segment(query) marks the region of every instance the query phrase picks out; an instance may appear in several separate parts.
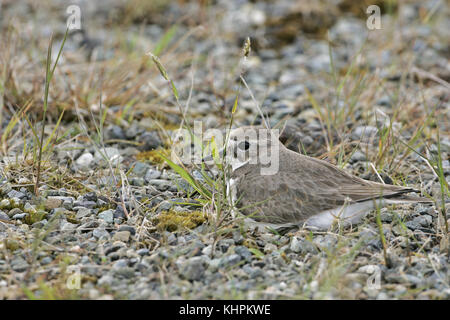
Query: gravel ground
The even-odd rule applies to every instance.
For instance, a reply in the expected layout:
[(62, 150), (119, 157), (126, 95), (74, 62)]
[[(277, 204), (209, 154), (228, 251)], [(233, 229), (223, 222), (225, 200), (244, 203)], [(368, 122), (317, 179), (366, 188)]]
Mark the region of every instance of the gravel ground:
[[(434, 157), (439, 153), (436, 132), (439, 128), (443, 178), (450, 182), (449, 88), (450, 75), (449, 10), (444, 1), (407, 1), (392, 8), (382, 7), (382, 30), (367, 30), (365, 11), (350, 1), (319, 1), (313, 5), (303, 1), (216, 1), (205, 7), (201, 1), (157, 2), (80, 1), (84, 33), (70, 33), (50, 91), (49, 123), (44, 130), (49, 138), (63, 108), (65, 112), (55, 138), (45, 153), (38, 197), (34, 191), (36, 175), (33, 147), (36, 143), (29, 124), (22, 117), (2, 142), (0, 169), (0, 297), (4, 299), (34, 298), (145, 299), (450, 299), (449, 245), (439, 202), (441, 184), (430, 163), (400, 142), (408, 142), (422, 155)], [(227, 128), (235, 98), (238, 68), (244, 68), (247, 83), (273, 125), (287, 121), (281, 140), (288, 148), (337, 163), (343, 154), (346, 170), (367, 179), (379, 179), (370, 166), (374, 163), (385, 183), (408, 184), (433, 197), (438, 204), (397, 206), (381, 209), (380, 216), (387, 253), (385, 258), (375, 213), (370, 214), (362, 224), (349, 229), (314, 233), (298, 229), (282, 235), (266, 230), (255, 230), (227, 217), (220, 226), (214, 205), (205, 202), (153, 150), (170, 150), (169, 138), (182, 120), (171, 89), (145, 54), (150, 50), (157, 53), (178, 89), (181, 106), (190, 105), (187, 113), (192, 120), (201, 120), (204, 128)], [(43, 1), (41, 8), (28, 1), (5, 1), (0, 11), (1, 42), (10, 44), (0, 49), (5, 64), (3, 100), (2, 133), (29, 98), (34, 101), (28, 111), (38, 133), (43, 123), (32, 119), (33, 114), (41, 114), (46, 47), (52, 31), (55, 37), (54, 60), (65, 31), (66, 8), (71, 1)], [(261, 118), (248, 91), (242, 88), (233, 122), (236, 126), (261, 123)], [(251, 37), (252, 51), (244, 66), (238, 67), (245, 37)], [(341, 93), (337, 94), (333, 73), (346, 81)], [(100, 139), (95, 127), (104, 112), (106, 118)], [(387, 144), (385, 133), (389, 126), (392, 134)], [(332, 63), (327, 36), (332, 44)], [(100, 91), (104, 105), (99, 104)]]

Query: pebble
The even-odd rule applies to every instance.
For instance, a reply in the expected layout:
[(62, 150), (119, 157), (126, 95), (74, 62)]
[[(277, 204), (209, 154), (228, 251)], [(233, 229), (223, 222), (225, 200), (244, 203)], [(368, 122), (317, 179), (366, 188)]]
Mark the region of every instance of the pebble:
[(241, 261), (241, 257), (237, 254), (230, 254), (232, 255), (227, 255), (221, 258), (220, 260), (219, 267), (222, 268), (227, 268), (235, 266)]
[(77, 160), (76, 158), (75, 164), (81, 169), (85, 169), (89, 168), (94, 159), (94, 156), (90, 153), (86, 152), (88, 153), (83, 153)]
[(9, 220), (10, 218), (9, 217), (5, 212), (1, 211), (0, 212), (0, 220), (10, 221)]
[(107, 162), (111, 163), (114, 166), (122, 162), (123, 158), (120, 154), (119, 150), (116, 148), (110, 147), (106, 147), (104, 148), (95, 152), (94, 160), (96, 163), (106, 165)]
[(144, 180), (148, 183), (153, 180), (158, 179), (161, 177), (161, 172), (158, 170), (152, 169), (148, 169), (145, 174)]
[(124, 231), (128, 231), (131, 235), (135, 235), (136, 234), (136, 230), (135, 227), (127, 225), (121, 225), (118, 230), (119, 232)]
[(113, 240), (117, 241), (128, 242), (130, 238), (130, 232), (128, 231), (117, 231), (113, 236)]
[(352, 134), (352, 138), (355, 140), (360, 140), (363, 142), (368, 142), (372, 139), (377, 136), (378, 132), (378, 128), (371, 126), (358, 126), (353, 130)]
[(54, 197), (48, 197), (46, 200), (45, 198), (44, 207), (47, 210), (51, 210), (59, 207), (62, 205), (63, 201), (62, 199)]
[(17, 190), (12, 190), (8, 192), (7, 195), (10, 198), (15, 198), (22, 199), (26, 196), (23, 192), (15, 191)]
[(201, 257), (194, 257), (187, 259), (185, 263), (181, 266), (180, 275), (187, 279), (191, 281), (197, 281), (201, 280), (205, 272), (206, 268), (205, 269), (204, 259)]
[(18, 214), (14, 214), (12, 217), (12, 219), (19, 220), (19, 219), (22, 220), (30, 214), (26, 213), (16, 213)]
[(110, 237), (108, 232), (103, 228), (97, 228), (93, 230), (93, 236), (97, 238), (98, 239), (104, 238), (107, 239)]
[(111, 224), (113, 223), (114, 215), (114, 210), (111, 209), (103, 211), (98, 214), (99, 219), (101, 219), (109, 224)]

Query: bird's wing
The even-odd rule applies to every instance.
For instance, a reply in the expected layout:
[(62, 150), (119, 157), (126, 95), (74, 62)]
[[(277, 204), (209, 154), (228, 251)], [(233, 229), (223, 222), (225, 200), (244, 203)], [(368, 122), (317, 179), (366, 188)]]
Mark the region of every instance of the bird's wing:
[(352, 175), (324, 161), (300, 155), (295, 152), (296, 157), (281, 161), (278, 174), (265, 176), (260, 174), (258, 165), (253, 167), (240, 177), (237, 186), (239, 202), (238, 206), (244, 214), (251, 215), (257, 221), (276, 223), (283, 223), (302, 222), (311, 216), (324, 211), (338, 208), (344, 205), (379, 198), (398, 198), (401, 194), (414, 191), (414, 189), (391, 185), (385, 185), (371, 181), (367, 181)]
[(282, 223), (298, 223), (303, 222), (311, 216), (323, 211), (336, 208), (353, 201), (344, 194), (338, 190), (336, 186), (329, 184), (329, 180), (322, 178), (316, 178), (305, 176), (302, 180), (298, 175), (294, 175), (292, 172), (280, 171), (274, 176), (265, 176), (249, 173), (240, 177), (237, 184), (238, 206), (245, 215), (250, 216), (257, 221), (284, 224)]
[[(315, 186), (313, 190), (319, 193), (321, 188), (325, 194), (329, 193), (336, 194), (338, 200), (343, 201), (346, 199), (356, 202), (364, 201), (381, 197), (386, 198), (397, 196), (409, 192), (418, 192), (412, 188), (383, 184), (365, 180), (350, 174), (339, 168), (325, 161), (305, 156), (295, 153), (295, 161), (288, 162), (286, 172), (290, 172), (293, 176), (297, 171), (298, 180), (308, 181)], [(294, 164), (301, 161), (302, 165)], [(303, 168), (299, 173), (298, 168)]]

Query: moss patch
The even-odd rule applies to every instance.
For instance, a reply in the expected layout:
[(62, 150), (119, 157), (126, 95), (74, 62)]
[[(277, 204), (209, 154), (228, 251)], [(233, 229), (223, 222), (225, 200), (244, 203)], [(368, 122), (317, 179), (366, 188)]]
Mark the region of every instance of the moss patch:
[(202, 211), (184, 212), (178, 212), (171, 210), (167, 211), (162, 211), (159, 215), (152, 219), (152, 221), (156, 226), (158, 230), (166, 230), (171, 232), (184, 229), (192, 229), (205, 222), (206, 218)]
[(160, 165), (163, 166), (165, 165), (165, 161), (161, 156), (161, 154), (167, 157), (170, 157), (170, 150), (166, 149), (155, 149), (157, 150), (153, 150), (141, 152), (136, 155), (137, 160), (142, 161), (148, 161), (154, 164)]

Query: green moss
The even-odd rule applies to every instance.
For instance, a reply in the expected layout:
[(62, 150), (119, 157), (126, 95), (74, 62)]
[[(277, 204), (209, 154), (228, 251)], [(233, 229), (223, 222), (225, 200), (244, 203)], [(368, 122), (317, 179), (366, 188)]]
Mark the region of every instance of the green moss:
[(170, 150), (166, 149), (157, 149), (155, 150), (145, 151), (140, 153), (136, 155), (137, 160), (142, 161), (148, 161), (154, 164), (161, 165), (165, 165), (165, 160), (161, 157), (160, 153), (167, 157), (170, 157)]
[(6, 244), (6, 247), (9, 251), (13, 252), (19, 249), (20, 247), (20, 246), (19, 242), (13, 239), (7, 239), (5, 240)]
[(206, 218), (202, 211), (184, 212), (176, 212), (172, 210), (167, 211), (162, 211), (159, 215), (152, 219), (152, 221), (156, 226), (157, 230), (166, 230), (171, 232), (184, 229), (192, 229), (205, 222)]
[(25, 217), (24, 222), (29, 225), (31, 225), (37, 222), (42, 220), (47, 216), (47, 212), (40, 210), (35, 211), (37, 212), (29, 212), (27, 216)]

